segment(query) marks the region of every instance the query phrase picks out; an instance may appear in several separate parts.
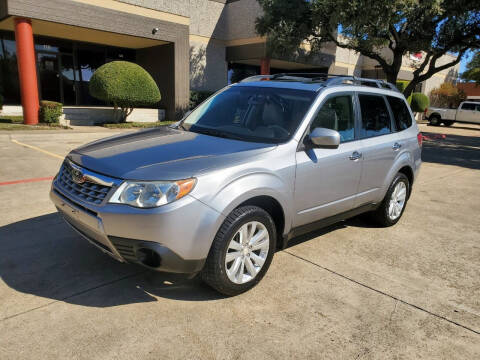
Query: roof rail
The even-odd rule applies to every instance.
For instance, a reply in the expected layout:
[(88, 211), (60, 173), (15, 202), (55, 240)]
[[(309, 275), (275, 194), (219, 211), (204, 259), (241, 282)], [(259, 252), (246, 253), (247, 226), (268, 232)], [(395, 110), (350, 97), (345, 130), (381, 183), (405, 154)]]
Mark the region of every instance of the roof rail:
[(325, 86), (330, 86), (334, 85), (347, 84), (366, 86), (381, 88), (400, 92), (396, 87), (396, 86), (383, 80), (376, 79), (362, 78), (351, 75), (343, 75), (323, 73), (279, 73), (271, 75), (257, 75), (249, 77), (240, 82), (249, 82), (266, 80), (287, 81), (316, 82), (321, 83)]

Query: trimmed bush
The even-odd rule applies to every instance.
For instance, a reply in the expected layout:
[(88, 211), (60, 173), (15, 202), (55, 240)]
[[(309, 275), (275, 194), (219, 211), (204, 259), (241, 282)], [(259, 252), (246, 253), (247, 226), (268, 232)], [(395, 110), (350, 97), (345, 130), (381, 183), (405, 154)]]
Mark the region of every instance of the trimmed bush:
[(408, 86), (409, 82), (410, 81), (403, 80), (399, 80), (396, 82), (396, 86), (399, 91), (403, 93), (406, 87)]
[(189, 109), (193, 109), (213, 94), (215, 92), (203, 91), (192, 91), (191, 90), (190, 95)]
[(412, 93), (408, 98), (407, 100), (413, 112), (423, 112), (428, 108), (429, 104), (429, 100), (427, 96), (421, 93)]
[(156, 106), (161, 99), (161, 95), (158, 87), (151, 75), (139, 65), (130, 62), (122, 61), (114, 61), (103, 65), (97, 69), (90, 80), (89, 89), (91, 96), (114, 105), (116, 111), (120, 108), (120, 113), (115, 111), (116, 116), (120, 114), (120, 121), (124, 122), (131, 113), (134, 107)]
[(61, 116), (63, 112), (63, 108), (61, 103), (56, 102), (52, 101), (41, 101), (40, 103), (39, 118), (39, 122), (43, 123), (52, 124), (58, 124)]

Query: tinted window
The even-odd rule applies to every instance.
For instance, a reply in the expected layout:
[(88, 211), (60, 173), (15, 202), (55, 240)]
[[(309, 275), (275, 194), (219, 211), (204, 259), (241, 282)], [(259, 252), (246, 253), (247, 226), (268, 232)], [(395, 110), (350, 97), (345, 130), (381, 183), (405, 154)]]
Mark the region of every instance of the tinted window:
[(469, 103), (465, 103), (463, 104), (461, 109), (464, 110), (475, 110), (476, 107), (475, 104)]
[(404, 100), (394, 97), (388, 96), (387, 98), (393, 114), (397, 131), (405, 130), (410, 127), (412, 123), (412, 119), (410, 113)]
[(319, 127), (331, 129), (338, 131), (340, 134), (341, 142), (349, 141), (354, 139), (354, 123), (353, 100), (353, 95), (343, 95), (330, 98), (323, 104), (311, 125), (310, 130)]
[(387, 134), (391, 132), (391, 122), (388, 110), (384, 98), (380, 96), (360, 94), (359, 97), (362, 119), (362, 136), (363, 138)]
[(285, 142), (294, 134), (316, 95), (313, 91), (296, 90), (292, 89), (246, 86), (233, 86), (215, 95), (197, 107), (185, 120), (181, 125), (188, 131), (203, 133), (214, 136), (225, 137), (248, 141), (275, 143)]

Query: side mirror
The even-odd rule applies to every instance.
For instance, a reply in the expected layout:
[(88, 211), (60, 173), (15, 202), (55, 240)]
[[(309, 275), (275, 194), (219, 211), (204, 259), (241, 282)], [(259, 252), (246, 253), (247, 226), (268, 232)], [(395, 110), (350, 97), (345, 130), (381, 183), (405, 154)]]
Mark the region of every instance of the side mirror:
[(313, 145), (317, 147), (326, 148), (337, 148), (340, 143), (340, 134), (336, 131), (331, 129), (323, 128), (316, 128), (309, 134), (309, 139)]

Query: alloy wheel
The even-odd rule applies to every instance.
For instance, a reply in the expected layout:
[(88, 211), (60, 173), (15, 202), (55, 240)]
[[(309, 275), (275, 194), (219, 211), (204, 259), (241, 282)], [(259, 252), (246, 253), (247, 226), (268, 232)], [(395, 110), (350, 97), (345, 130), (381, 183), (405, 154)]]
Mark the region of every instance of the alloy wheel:
[(249, 282), (260, 272), (265, 262), (269, 252), (269, 244), (270, 242), (268, 230), (263, 224), (257, 221), (252, 221), (242, 225), (231, 239), (226, 252), (225, 261), (225, 265), (227, 276), (233, 283), (242, 284)]

